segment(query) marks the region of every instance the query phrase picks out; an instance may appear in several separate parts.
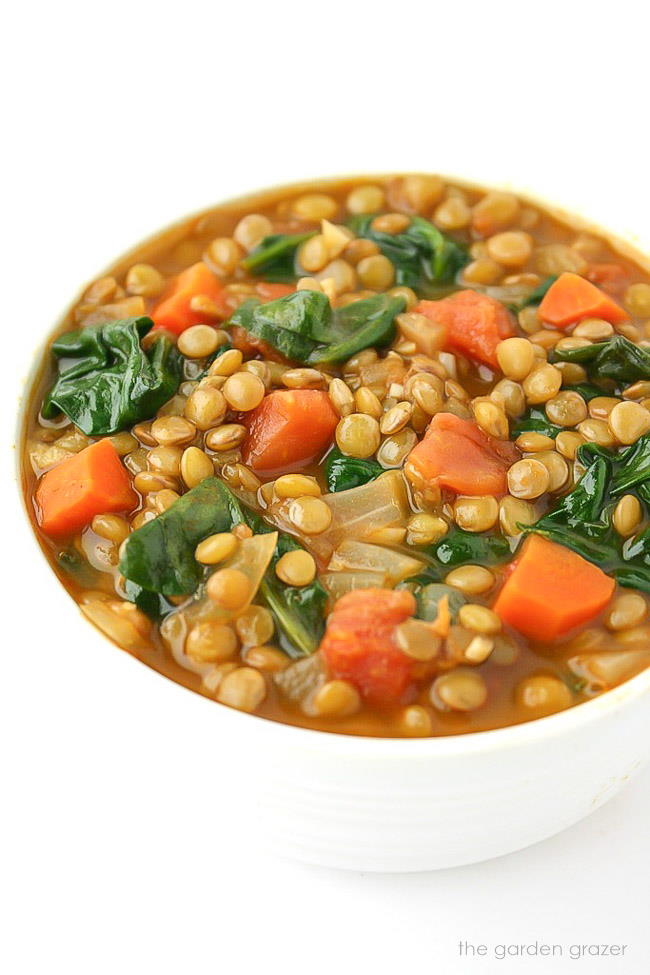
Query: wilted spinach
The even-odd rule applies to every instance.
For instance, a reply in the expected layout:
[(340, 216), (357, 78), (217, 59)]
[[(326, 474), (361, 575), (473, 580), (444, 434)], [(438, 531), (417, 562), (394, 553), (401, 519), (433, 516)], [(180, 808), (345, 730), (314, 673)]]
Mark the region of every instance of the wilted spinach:
[[(274, 555), (260, 585), (260, 595), (274, 615), (280, 645), (287, 655), (294, 658), (311, 654), (317, 649), (324, 630), (327, 593), (317, 578), (307, 586), (293, 587), (281, 581), (274, 570), (279, 558), (287, 552), (302, 549), (301, 545), (290, 535), (280, 532)], [(245, 509), (243, 517), (256, 534), (276, 530), (255, 513)]]
[(551, 275), (539, 284), (530, 294), (520, 306), (523, 307), (540, 304), (541, 302), (552, 285), (557, 279), (557, 275)]
[[(193, 594), (205, 578), (205, 568), (195, 560), (194, 552), (198, 543), (213, 533), (229, 531), (237, 524), (246, 523), (256, 533), (271, 532), (276, 530), (255, 513), (245, 508), (225, 484), (215, 476), (203, 481), (180, 498), (166, 511), (131, 534), (126, 543), (119, 567), (126, 580), (125, 595), (149, 616), (157, 620), (173, 608), (164, 597)], [(275, 574), (275, 564), (285, 552), (301, 548), (298, 542), (287, 534), (280, 533), (273, 559), (260, 585), (259, 594), (274, 614), (279, 631), (281, 647), (292, 657), (311, 654), (317, 647), (324, 628), (324, 613), (327, 595), (317, 578), (310, 585), (298, 588), (286, 585)]]
[(193, 593), (203, 578), (204, 570), (194, 557), (194, 551), (198, 543), (211, 534), (228, 531), (243, 520), (237, 500), (223, 483), (217, 477), (209, 477), (182, 496), (156, 518), (131, 533), (126, 542), (119, 566), (121, 573), (126, 579), (147, 591), (167, 596), (189, 595)]
[(511, 550), (507, 538), (497, 533), (483, 533), (475, 534), (453, 527), (443, 539), (429, 546), (417, 548), (417, 556), (427, 562), (427, 568), (412, 580), (423, 584), (440, 581), (452, 568), (467, 564), (476, 564), (489, 565), (496, 564), (509, 560), (511, 556)]
[(325, 476), (328, 490), (333, 493), (346, 490), (360, 486), (374, 479), (384, 472), (384, 468), (376, 460), (355, 458), (343, 454), (338, 448), (334, 447), (327, 456), (324, 465)]
[(357, 236), (374, 242), (395, 267), (395, 284), (411, 287), (422, 297), (439, 297), (441, 285), (449, 285), (453, 283), (458, 272), (469, 260), (468, 252), (464, 247), (447, 237), (429, 221), (419, 216), (413, 217), (408, 227), (400, 233), (391, 234), (373, 229), (372, 225), (375, 215), (364, 214), (352, 217), (347, 224)]
[(616, 335), (606, 341), (573, 349), (555, 350), (552, 361), (560, 361), (577, 363), (583, 366), (591, 379), (610, 379), (621, 384), (633, 383), (638, 380), (650, 379), (650, 351), (640, 346), (621, 335)]
[(292, 235), (280, 234), (266, 236), (260, 243), (246, 258), (241, 261), (241, 265), (248, 273), (262, 276), (267, 280), (273, 282), (292, 282), (300, 275), (296, 263), (296, 257), (299, 246), (317, 232), (313, 232)]
[(181, 359), (170, 339), (161, 334), (145, 352), (139, 342), (154, 324), (149, 317), (139, 317), (120, 320), (65, 333), (52, 343), (52, 351), (59, 361), (59, 378), (44, 399), (41, 412), (46, 419), (52, 418), (60, 411), (67, 415), (77, 427), (89, 436), (111, 434), (131, 426), (142, 419), (149, 418), (176, 392), (180, 381)]
[(288, 359), (304, 364), (315, 365), (341, 362), (367, 347), (379, 347), (389, 344), (395, 334), (394, 317), (405, 309), (404, 298), (380, 294), (353, 302), (341, 308), (333, 309), (326, 295), (321, 292), (302, 290), (267, 303), (252, 299), (241, 306), (230, 319), (231, 324), (242, 326), (250, 333), (266, 342)]
[(650, 592), (650, 526), (634, 538), (623, 541), (614, 528), (611, 516), (617, 500), (622, 494), (633, 493), (643, 502), (650, 500), (650, 436), (646, 435), (635, 444), (618, 452), (608, 450), (591, 443), (582, 445), (578, 452), (578, 460), (588, 468), (574, 489), (561, 500), (555, 509), (524, 530), (538, 533), (572, 550), (610, 574), (622, 585)]
[(514, 439), (522, 433), (529, 432), (534, 432), (539, 433), (554, 439), (562, 430), (562, 427), (552, 424), (548, 419), (544, 411), (532, 406), (520, 417), (515, 422), (512, 427), (511, 434)]

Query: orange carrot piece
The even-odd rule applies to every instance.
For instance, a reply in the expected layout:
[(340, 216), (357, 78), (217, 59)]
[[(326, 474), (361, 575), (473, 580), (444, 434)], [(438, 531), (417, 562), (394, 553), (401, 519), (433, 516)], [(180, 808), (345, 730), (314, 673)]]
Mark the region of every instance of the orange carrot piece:
[(155, 328), (164, 329), (178, 335), (191, 326), (204, 323), (207, 314), (191, 309), (191, 299), (197, 295), (206, 296), (214, 302), (221, 317), (226, 318), (231, 312), (226, 303), (224, 287), (203, 262), (199, 262), (187, 268), (174, 278), (152, 311), (151, 316), (155, 324)]
[(496, 347), (502, 340), (515, 334), (511, 316), (502, 303), (490, 297), (471, 290), (463, 290), (437, 301), (422, 300), (412, 311), (421, 314), (445, 330), (445, 346), (449, 349), (460, 353), (497, 369)]
[(507, 469), (519, 458), (519, 453), (513, 444), (489, 436), (482, 431), (474, 421), (462, 419), (450, 413), (438, 413), (433, 418), (423, 438), (411, 451), (408, 461), (426, 481), (460, 494), (498, 496), (507, 492)]
[(615, 582), (600, 569), (571, 550), (534, 533), (525, 542), (522, 550), (504, 584), (493, 607), (498, 616), (505, 622), (533, 640), (551, 641), (593, 618), (604, 609), (613, 594)]
[(270, 475), (299, 470), (311, 462), (320, 458), (331, 444), (339, 418), (333, 408), (327, 392), (318, 390), (278, 390), (267, 395), (259, 406), (246, 416), (249, 432), (243, 447), (243, 459), (253, 470)]
[(396, 642), (395, 628), (415, 613), (416, 605), (413, 595), (406, 591), (395, 591), (380, 589), (364, 589), (351, 591), (336, 602), (328, 620), (326, 632), (321, 643), (320, 649), (330, 677), (347, 680), (354, 684), (365, 699), (379, 705), (395, 704), (402, 700), (411, 683), (415, 662), (400, 650)]
[(586, 279), (572, 272), (563, 272), (550, 287), (539, 306), (538, 313), (540, 319), (559, 328), (563, 328), (590, 317), (603, 319), (614, 325), (627, 320), (629, 316), (609, 295)]
[(88, 525), (95, 515), (108, 512), (128, 511), (137, 504), (137, 496), (131, 485), (129, 476), (110, 440), (102, 439), (62, 462), (42, 476), (36, 491), (36, 504), (39, 525), (46, 534), (53, 536), (73, 533)]

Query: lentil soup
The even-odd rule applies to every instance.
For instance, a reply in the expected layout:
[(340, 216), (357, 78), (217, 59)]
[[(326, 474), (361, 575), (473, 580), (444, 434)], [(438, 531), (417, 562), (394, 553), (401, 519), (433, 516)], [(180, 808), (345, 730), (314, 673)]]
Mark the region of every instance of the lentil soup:
[(430, 175), (341, 180), (276, 190), (208, 210), (149, 241), (88, 286), (47, 348), (28, 403), (22, 456), (25, 497), (41, 548), (82, 613), (112, 641), (173, 680), (226, 705), (292, 724), (359, 735), (417, 737), (485, 730), (538, 718), (580, 703), (628, 679), (650, 663), (650, 524), (650, 277), (604, 239), (511, 194), (460, 186)]

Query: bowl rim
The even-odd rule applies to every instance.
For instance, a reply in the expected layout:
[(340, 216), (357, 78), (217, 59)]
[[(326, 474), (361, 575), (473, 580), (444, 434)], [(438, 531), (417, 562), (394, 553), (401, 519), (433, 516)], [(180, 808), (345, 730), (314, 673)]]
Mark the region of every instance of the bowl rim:
[[(161, 678), (183, 695), (189, 694), (211, 710), (217, 721), (243, 723), (242, 730), (258, 728), (266, 736), (281, 737), (289, 735), (292, 745), (311, 751), (316, 747), (366, 758), (392, 757), (421, 759), (477, 755), (525, 746), (556, 738), (614, 715), (650, 692), (650, 666), (618, 686), (560, 712), (523, 722), (487, 730), (419, 738), (365, 736), (313, 729), (243, 712), (219, 703), (179, 683), (128, 652), (123, 652), (118, 658), (144, 667), (154, 679)], [(131, 254), (164, 234), (180, 227), (214, 208), (240, 204), (252, 198), (282, 190), (320, 189), (350, 179), (381, 179), (412, 174), (408, 170), (397, 173), (368, 173), (364, 171), (282, 183), (238, 194), (180, 217), (144, 237), (106, 265), (95, 277), (103, 275), (113, 264), (126, 262)], [(457, 185), (483, 190), (506, 189), (516, 193), (525, 202), (539, 205), (560, 221), (571, 221), (582, 230), (597, 233), (622, 254), (642, 266), (650, 273), (650, 257), (625, 235), (612, 233), (579, 214), (554, 205), (540, 196), (499, 183), (484, 184), (447, 174), (435, 174), (452, 181)], [(21, 525), (53, 585), (75, 606), (79, 606), (59, 582), (39, 544), (30, 517), (22, 485), (21, 452), (14, 450), (13, 476), (22, 513)], [(29, 366), (21, 378), (16, 417), (14, 443), (18, 449), (23, 441), (27, 419), (28, 394), (41, 367), (42, 337), (34, 350), (23, 350)], [(119, 651), (118, 645), (79, 614), (78, 620), (98, 638)], [(74, 296), (58, 316), (45, 337), (56, 333), (74, 302)], [(87, 286), (81, 284), (77, 296)]]

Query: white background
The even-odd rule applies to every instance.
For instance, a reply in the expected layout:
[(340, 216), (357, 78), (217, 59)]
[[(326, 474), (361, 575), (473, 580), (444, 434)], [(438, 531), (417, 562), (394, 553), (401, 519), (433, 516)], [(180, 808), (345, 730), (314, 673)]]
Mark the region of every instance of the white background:
[[(117, 254), (159, 226), (229, 195), (290, 179), (355, 171), (436, 170), (532, 190), (622, 231), (648, 235), (648, 26), (639, 3), (366, 3), (211, 3), (59, 3), (14, 5), (4, 18), (0, 68), (3, 97), (1, 209), (3, 389), (8, 461), (19, 389), (33, 350), (80, 285)], [(255, 972), (409, 971), (448, 973), (514, 971), (635, 973), (647, 970), (650, 777), (647, 769), (612, 803), (561, 836), (516, 855), (460, 870), (408, 876), (341, 874), (284, 862), (256, 844), (254, 830), (243, 830), (228, 801), (247, 769), (236, 767), (237, 742), (215, 739), (207, 765), (192, 746), (211, 729), (205, 717), (185, 723), (179, 690), (96, 640), (90, 644), (63, 594), (50, 598), (48, 572), (26, 538), (9, 465), (3, 474), (2, 747), (2, 922), (0, 968), (9, 975)], [(626, 943), (625, 959), (458, 960), (457, 941), (479, 942)], [(223, 784), (223, 804), (214, 808), (205, 785), (215, 779)], [(553, 790), (553, 768), (538, 769)]]

